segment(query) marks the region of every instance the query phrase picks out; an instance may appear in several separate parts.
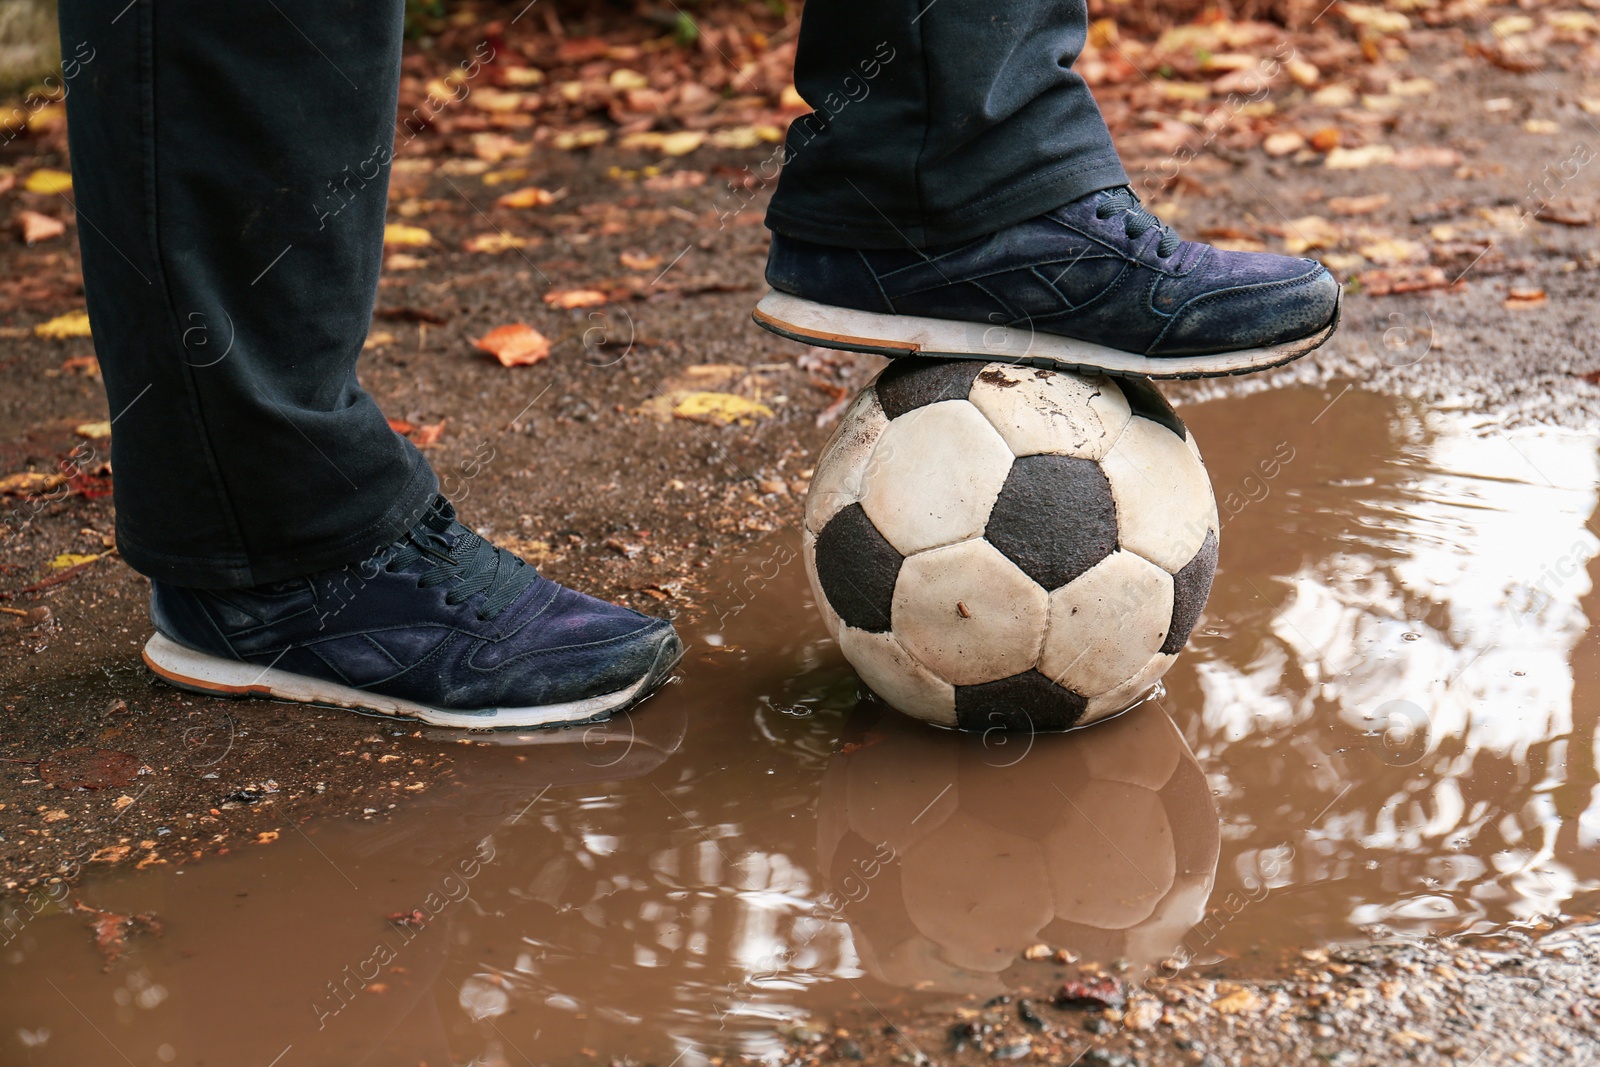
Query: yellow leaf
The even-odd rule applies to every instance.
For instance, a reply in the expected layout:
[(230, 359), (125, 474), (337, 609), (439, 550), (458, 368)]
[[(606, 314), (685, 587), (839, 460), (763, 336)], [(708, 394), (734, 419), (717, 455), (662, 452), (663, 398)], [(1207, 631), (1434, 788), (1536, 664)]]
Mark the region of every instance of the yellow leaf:
[(1496, 20), (1492, 25), (1495, 34), (1501, 38), (1529, 32), (1535, 27), (1534, 19), (1525, 15), (1508, 15)]
[(1202, 101), (1208, 99), (1212, 93), (1208, 85), (1197, 83), (1173, 81), (1163, 81), (1158, 83), (1162, 93), (1167, 99), (1183, 101)]
[(528, 167), (513, 167), (493, 171), (483, 174), (482, 179), (485, 185), (497, 185), (520, 181), (526, 178), (529, 172)]
[(636, 71), (626, 68), (618, 68), (612, 72), (608, 80), (610, 87), (614, 90), (621, 92), (632, 90), (644, 89), (649, 86), (649, 79), (644, 75)]
[(551, 145), (559, 150), (566, 151), (589, 147), (603, 143), (609, 138), (609, 131), (604, 129), (591, 129), (587, 130), (564, 131), (551, 138)]
[(60, 570), (94, 561), (102, 557), (97, 554), (86, 554), (62, 553), (53, 558), (49, 564), (51, 570)]
[(48, 492), (64, 484), (68, 480), (65, 474), (57, 472), (39, 472), (27, 471), (0, 477), (0, 495), (25, 495)]
[(774, 414), (771, 408), (762, 403), (732, 394), (716, 392), (687, 392), (679, 397), (672, 410), (673, 416), (690, 421), (720, 425), (736, 424), (749, 426), (758, 418), (768, 418)]
[(99, 439), (111, 437), (112, 427), (110, 421), (97, 421), (80, 424), (75, 427), (75, 434), (88, 439)]
[(432, 243), (432, 234), (424, 228), (395, 223), (385, 225), (384, 231), (384, 243), (386, 247), (403, 246), (424, 246)]
[(92, 336), (87, 312), (81, 310), (66, 313), (34, 327), (34, 333), (38, 336), (55, 339), (61, 339)]
[(494, 254), (526, 247), (531, 243), (529, 239), (497, 232), (476, 235), (463, 242), (464, 251), (472, 252)]
[(54, 169), (43, 168), (32, 171), (24, 183), (23, 188), (28, 192), (48, 194), (65, 193), (72, 191), (72, 178), (70, 173)]

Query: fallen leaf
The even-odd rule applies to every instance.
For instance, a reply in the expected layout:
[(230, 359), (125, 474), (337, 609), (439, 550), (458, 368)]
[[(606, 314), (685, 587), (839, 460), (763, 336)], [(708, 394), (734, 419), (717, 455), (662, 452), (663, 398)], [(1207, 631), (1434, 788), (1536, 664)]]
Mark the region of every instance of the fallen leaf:
[(1299, 133), (1292, 131), (1284, 131), (1268, 135), (1263, 142), (1263, 149), (1268, 156), (1278, 157), (1289, 155), (1306, 147), (1306, 139)]
[(61, 570), (93, 562), (102, 557), (96, 554), (61, 553), (51, 559), (48, 566), (52, 570)]
[(678, 191), (703, 185), (708, 180), (705, 172), (693, 170), (675, 170), (669, 173), (648, 175), (642, 183), (644, 188), (651, 191)]
[(1435, 266), (1423, 266), (1366, 270), (1357, 275), (1357, 281), (1362, 292), (1370, 296), (1381, 296), (1447, 288), (1451, 285), (1442, 268)]
[(759, 418), (769, 418), (775, 413), (767, 405), (734, 394), (714, 392), (689, 392), (680, 395), (672, 407), (672, 413), (674, 417), (694, 422), (716, 425), (751, 425)]
[(1327, 219), (1317, 215), (1307, 215), (1293, 220), (1284, 226), (1281, 231), (1286, 249), (1293, 255), (1300, 255), (1309, 250), (1328, 248), (1337, 244), (1341, 238), (1341, 231)]
[(476, 235), (463, 242), (463, 249), (468, 252), (496, 254), (506, 251), (520, 249), (539, 242), (535, 239), (529, 239), (499, 232)]
[(559, 150), (568, 151), (590, 147), (603, 143), (609, 139), (609, 131), (604, 129), (562, 131), (551, 138), (551, 146)]
[(72, 178), (70, 173), (55, 169), (41, 168), (31, 172), (22, 185), (25, 190), (32, 193), (51, 194), (64, 194), (72, 191)]
[(547, 305), (562, 309), (573, 309), (598, 306), (607, 303), (609, 298), (601, 291), (590, 289), (578, 289), (574, 290), (555, 290), (545, 293), (543, 299)]
[(112, 425), (110, 421), (84, 422), (73, 429), (77, 435), (91, 440), (111, 437)]
[(75, 374), (79, 373), (92, 377), (100, 377), (100, 370), (97, 357), (91, 356), (70, 357), (62, 362), (60, 373)]
[(667, 156), (682, 156), (694, 151), (706, 142), (707, 135), (704, 131), (692, 130), (683, 130), (669, 133), (646, 131), (627, 135), (619, 141), (619, 146), (625, 149), (648, 149), (658, 151)]
[(84, 747), (76, 747), (55, 752), (41, 761), (38, 770), (40, 778), (53, 787), (62, 789), (81, 788), (92, 790), (107, 788), (119, 788), (132, 782), (139, 772), (142, 761), (127, 753), (113, 750)]
[(406, 247), (425, 246), (431, 244), (433, 239), (431, 233), (426, 229), (398, 223), (390, 223), (384, 227), (384, 247)]
[(1524, 122), (1523, 127), (1527, 133), (1539, 135), (1553, 135), (1559, 133), (1561, 129), (1560, 124), (1554, 120), (1530, 118)]
[(1535, 218), (1544, 222), (1575, 227), (1590, 226), (1593, 222), (1593, 216), (1584, 212), (1559, 209), (1549, 204), (1545, 204), (1535, 213)]
[(15, 221), (19, 232), (25, 244), (30, 245), (62, 236), (65, 232), (65, 224), (61, 220), (30, 210), (18, 211)]
[(1334, 147), (1327, 155), (1323, 164), (1327, 169), (1344, 170), (1363, 169), (1378, 164), (1387, 164), (1393, 161), (1397, 152), (1392, 146), (1384, 144), (1373, 144), (1357, 148)]
[(66, 475), (58, 472), (30, 472), (17, 473), (0, 478), (0, 495), (28, 495), (50, 491), (66, 483), (68, 479)]
[(91, 336), (90, 320), (86, 311), (81, 310), (66, 313), (34, 326), (34, 333), (38, 336), (55, 339), (62, 339)]
[(1459, 151), (1447, 147), (1433, 146), (1411, 146), (1393, 153), (1391, 161), (1396, 167), (1409, 170), (1429, 168), (1453, 168), (1462, 164), (1463, 158)]
[(482, 178), (483, 184), (492, 186), (525, 180), (531, 170), (527, 167), (520, 166), (500, 169), (483, 174)]
[[(95, 936), (95, 947), (105, 960), (107, 970), (120, 959), (127, 946), (128, 937), (135, 933), (161, 933), (161, 922), (152, 914), (122, 914), (91, 907), (75, 900), (74, 905), (76, 911), (92, 916), (89, 925)], [(130, 851), (127, 846), (117, 846), (126, 852)]]
[(474, 346), (493, 355), (506, 367), (533, 365), (547, 358), (550, 353), (551, 344), (548, 338), (532, 327), (522, 323), (514, 323), (495, 328), (480, 338), (473, 341)]
[(1253, 991), (1248, 989), (1239, 989), (1212, 1002), (1212, 1007), (1221, 1014), (1234, 1015), (1257, 1012), (1266, 1006), (1266, 1002)]
[(501, 207), (522, 209), (553, 204), (562, 198), (564, 191), (554, 192), (538, 187), (528, 186), (503, 195), (496, 199), (496, 204)]
[(412, 439), (415, 445), (420, 449), (424, 449), (434, 447), (442, 435), (447, 420), (442, 420), (437, 423), (424, 425), (417, 429)]
[(1410, 19), (1402, 13), (1388, 10), (1380, 6), (1346, 2), (1339, 5), (1339, 12), (1351, 23), (1377, 34), (1397, 34), (1407, 31), (1410, 27)]
[(521, 157), (529, 155), (533, 149), (531, 144), (518, 141), (509, 135), (497, 133), (475, 133), (471, 138), (473, 153), (479, 161), (487, 163), (498, 163), (510, 157)]
[(1342, 136), (1341, 131), (1335, 127), (1325, 127), (1313, 132), (1309, 140), (1311, 147), (1317, 151), (1325, 153), (1331, 152), (1339, 146)]
[(415, 425), (405, 420), (395, 419), (387, 419), (388, 426), (395, 432), (404, 436), (409, 435), (416, 429)]
[(1387, 205), (1391, 197), (1386, 194), (1372, 194), (1363, 196), (1349, 196), (1333, 197), (1326, 201), (1326, 207), (1333, 214), (1346, 217), (1363, 215), (1372, 213)]
[(1359, 245), (1358, 250), (1361, 255), (1381, 266), (1395, 266), (1406, 263), (1420, 261), (1426, 258), (1426, 251), (1420, 243), (1400, 238), (1387, 237)]
[(619, 261), (622, 266), (629, 270), (645, 272), (653, 270), (660, 266), (664, 258), (659, 255), (649, 255), (641, 252), (631, 251), (624, 251), (619, 256)]
[(1507, 309), (1516, 310), (1527, 309), (1542, 306), (1547, 303), (1547, 295), (1544, 289), (1527, 287), (1513, 287), (1509, 292), (1504, 304)]
[(369, 334), (363, 345), (364, 350), (378, 349), (388, 345), (396, 343), (397, 338), (393, 333), (386, 331), (375, 331)]
[(276, 842), (280, 837), (279, 831), (273, 830), (261, 831), (257, 833), (255, 840), (257, 844), (266, 844)]
[(391, 270), (410, 270), (419, 268), (426, 265), (426, 260), (403, 252), (397, 252), (388, 255), (385, 261), (385, 268)]

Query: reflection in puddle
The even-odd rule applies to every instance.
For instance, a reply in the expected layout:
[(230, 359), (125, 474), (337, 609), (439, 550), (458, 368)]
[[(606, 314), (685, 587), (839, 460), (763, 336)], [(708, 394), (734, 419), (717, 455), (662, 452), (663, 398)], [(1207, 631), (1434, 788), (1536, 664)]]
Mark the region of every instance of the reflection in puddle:
[(80, 916), (51, 911), (6, 926), (0, 947), (0, 1062), (269, 1065), (559, 1062), (629, 1056), (696, 1065), (726, 1048), (762, 1053), (775, 1030), (861, 998), (878, 1006), (1006, 988), (1035, 942), (1137, 967), (1225, 960), (1283, 946), (1387, 932), (1415, 933), (1559, 914), (1600, 877), (1589, 848), (1600, 835), (1594, 729), (1600, 663), (1589, 627), (1597, 439), (1556, 433), (1510, 435), (1378, 396), (1281, 390), (1184, 410), (1205, 451), (1224, 515), (1222, 563), (1206, 620), (1157, 704), (1067, 737), (960, 736), (928, 728), (860, 700), (856, 681), (814, 617), (792, 544), (782, 540), (744, 563), (762, 581), (697, 641), (680, 682), (626, 718), (599, 728), (503, 737), (473, 748), (440, 731), (414, 736), (418, 757), (450, 744), (460, 780), (422, 794), (387, 821), (284, 827), (278, 842), (193, 866), (92, 879), (78, 895), (99, 908), (159, 914), (166, 927), (103, 972)]

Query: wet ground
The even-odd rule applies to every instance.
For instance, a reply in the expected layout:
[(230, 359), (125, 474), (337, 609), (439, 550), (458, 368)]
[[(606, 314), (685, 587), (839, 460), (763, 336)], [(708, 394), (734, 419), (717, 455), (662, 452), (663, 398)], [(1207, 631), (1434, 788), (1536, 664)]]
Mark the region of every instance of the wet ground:
[[(154, 685), (140, 668), (144, 583), (112, 555), (53, 568), (63, 554), (105, 554), (112, 518), (96, 444), (75, 429), (106, 416), (88, 339), (37, 338), (31, 326), (78, 305), (72, 254), (0, 243), (0, 274), (46, 293), (5, 314), (0, 475), (78, 462), (64, 491), (8, 498), (0, 583), (0, 886), (0, 1062), (306, 1064), (709, 1062), (736, 1052), (864, 1061), (1237, 1062), (1582, 1062), (1600, 1060), (1586, 998), (1595, 988), (1595, 797), (1597, 476), (1594, 228), (1537, 220), (1544, 195), (1569, 219), (1594, 211), (1593, 186), (1552, 180), (1594, 136), (1584, 71), (1522, 74), (1460, 62), (1459, 41), (1417, 37), (1415, 62), (1443, 87), (1383, 128), (1386, 142), (1459, 151), (1457, 168), (1333, 170), (1214, 148), (1189, 161), (1162, 210), (1188, 234), (1306, 230), (1338, 197), (1388, 196), (1355, 222), (1460, 246), (1460, 286), (1402, 297), (1350, 292), (1341, 334), (1310, 360), (1260, 379), (1171, 389), (1205, 452), (1224, 520), (1220, 574), (1207, 615), (1159, 701), (1072, 738), (959, 737), (920, 728), (866, 701), (808, 605), (793, 526), (829, 416), (880, 364), (786, 345), (747, 323), (765, 247), (759, 188), (731, 198), (715, 167), (753, 164), (759, 154), (704, 150), (676, 168), (703, 178), (645, 187), (630, 153), (541, 154), (528, 181), (569, 190), (559, 212), (509, 222), (471, 175), (403, 170), (394, 204), (426, 200), (438, 246), (385, 276), (364, 377), (392, 417), (444, 430), (430, 454), (469, 523), (516, 547), (553, 576), (680, 620), (693, 645), (680, 682), (610, 727), (505, 739), (418, 731), (331, 711), (200, 700)], [(614, 282), (629, 250), (674, 266), (599, 318), (544, 307), (543, 292)], [(657, 398), (700, 387), (737, 394), (774, 412), (745, 427), (660, 419)], [(471, 338), (520, 317), (559, 342), (544, 365), (506, 370), (470, 348)], [(479, 210), (542, 241), (523, 258), (450, 252), (485, 226)], [(1128, 137), (1129, 170), (1163, 171), (1163, 160)], [(71, 763), (71, 748), (109, 749), (130, 759)], [(1563, 136), (1524, 129), (1555, 116)]]
[[(1600, 434), (1523, 430), (1486, 434), (1479, 419), (1364, 391), (1295, 388), (1186, 406), (1222, 502), (1224, 555), (1206, 624), (1158, 698), (1107, 724), (1067, 736), (955, 735), (911, 722), (868, 699), (817, 621), (789, 530), (716, 567), (680, 681), (628, 716), (602, 727), (484, 738), (372, 724), (394, 750), (377, 758), (401, 782), (420, 760), (436, 783), (387, 821), (347, 817), (284, 825), (267, 844), (199, 864), (90, 875), (7, 937), (5, 1012), (32, 1044), (27, 1063), (77, 1065), (117, 1051), (134, 1063), (400, 1063), (583, 1062), (589, 1052), (660, 1063), (779, 1052), (795, 1040), (844, 1058), (899, 1016), (932, 1025), (944, 1056), (947, 1011), (974, 1055), (1143, 1040), (1165, 1011), (1236, 1003), (1239, 1017), (1296, 1011), (1313, 1043), (1318, 1011), (1288, 993), (1309, 961), (1284, 949), (1462, 934), (1449, 959), (1474, 952), (1472, 935), (1551, 927), (1592, 908), (1597, 881), (1594, 741), (1600, 661), (1589, 627)], [(1128, 1025), (1051, 1002), (1063, 978), (1094, 980), (1104, 969), (1120, 989), (1102, 995)], [(159, 932), (133, 923), (114, 964), (95, 951), (80, 903), (119, 916), (148, 916)], [(1479, 1052), (1474, 1034), (1418, 1012), (1416, 1045)], [(986, 1026), (983, 1004), (1031, 990), (1042, 1031), (1004, 1001)], [(1328, 976), (1364, 973), (1365, 957), (1336, 949)], [(911, 1021), (893, 1041), (925, 1042)]]

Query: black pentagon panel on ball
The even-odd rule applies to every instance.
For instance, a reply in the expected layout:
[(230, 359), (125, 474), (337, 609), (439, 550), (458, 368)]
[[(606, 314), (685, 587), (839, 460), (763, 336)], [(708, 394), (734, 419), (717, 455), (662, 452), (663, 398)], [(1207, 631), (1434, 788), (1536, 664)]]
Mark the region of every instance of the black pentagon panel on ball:
[(1141, 379), (1119, 379), (1117, 384), (1130, 406), (1133, 415), (1147, 419), (1167, 427), (1181, 439), (1186, 437), (1186, 426), (1162, 393), (1149, 381)]
[(815, 562), (818, 578), (828, 602), (843, 621), (851, 627), (872, 632), (887, 632), (890, 628), (893, 595), (903, 558), (876, 528), (859, 503), (853, 503), (836, 514), (816, 537)]
[(958, 729), (970, 731), (1004, 730), (1048, 732), (1066, 730), (1075, 725), (1087, 707), (1086, 698), (1056, 683), (1034, 668), (1025, 672), (991, 682), (955, 687), (955, 703)]
[(894, 419), (912, 410), (942, 401), (967, 399), (974, 380), (987, 364), (981, 360), (940, 360), (917, 357), (901, 357), (896, 359), (879, 375), (875, 385), (880, 404), (887, 418)]
[(1174, 575), (1174, 599), (1171, 623), (1165, 640), (1159, 651), (1164, 654), (1176, 654), (1184, 647), (1208, 599), (1218, 559), (1218, 539), (1215, 530), (1208, 530), (1205, 540), (1192, 559)]
[(990, 514), (984, 536), (996, 548), (1047, 591), (1058, 589), (1093, 567), (1118, 547), (1117, 509), (1107, 477), (1097, 462), (1081, 458), (1041, 454), (1016, 458)]

